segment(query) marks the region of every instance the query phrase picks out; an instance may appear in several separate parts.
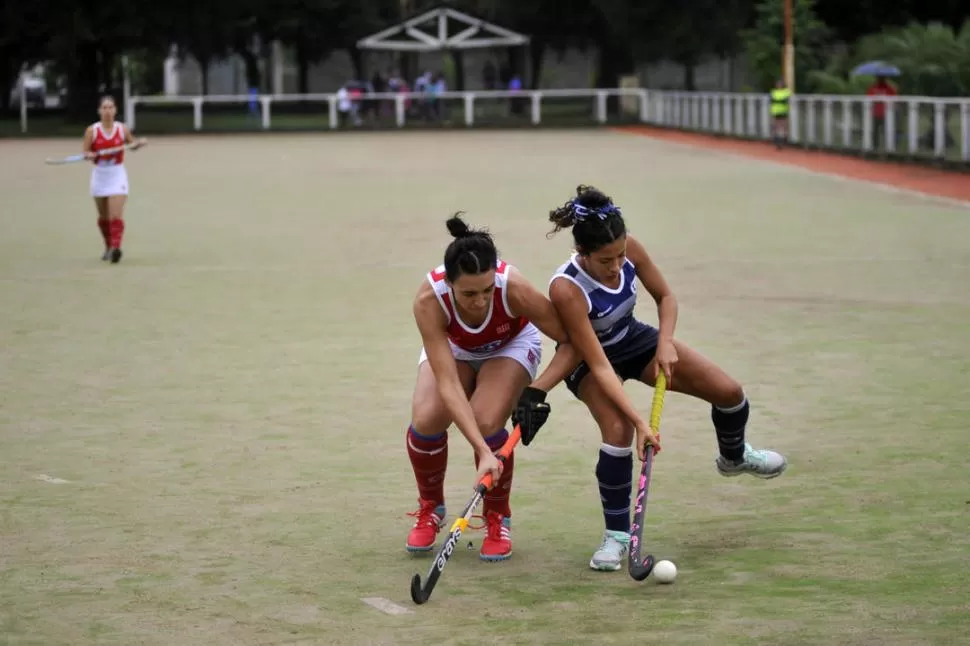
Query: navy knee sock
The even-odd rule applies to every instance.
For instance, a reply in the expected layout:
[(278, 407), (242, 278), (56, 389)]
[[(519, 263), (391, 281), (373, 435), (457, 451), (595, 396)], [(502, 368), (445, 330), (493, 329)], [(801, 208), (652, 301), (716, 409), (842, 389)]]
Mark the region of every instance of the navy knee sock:
[(604, 443), (600, 449), (596, 472), (606, 528), (613, 531), (630, 532), (630, 503), (632, 488), (632, 474), (633, 464), (632, 449), (612, 446)]
[(748, 420), (750, 407), (746, 396), (741, 403), (733, 407), (727, 408), (720, 408), (712, 405), (711, 414), (712, 420), (715, 428), (720, 454), (727, 459), (738, 462), (744, 458), (745, 428)]

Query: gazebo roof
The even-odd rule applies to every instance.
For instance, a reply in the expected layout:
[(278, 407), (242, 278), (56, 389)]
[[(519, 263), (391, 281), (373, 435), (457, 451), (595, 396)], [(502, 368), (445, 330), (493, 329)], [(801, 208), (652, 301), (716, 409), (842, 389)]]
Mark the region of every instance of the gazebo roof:
[[(403, 52), (418, 51), (461, 50), (479, 48), (520, 46), (529, 43), (529, 37), (450, 8), (440, 7), (411, 18), (399, 24), (359, 40), (357, 44), (360, 49)], [(457, 22), (464, 28), (451, 35), (450, 25)]]

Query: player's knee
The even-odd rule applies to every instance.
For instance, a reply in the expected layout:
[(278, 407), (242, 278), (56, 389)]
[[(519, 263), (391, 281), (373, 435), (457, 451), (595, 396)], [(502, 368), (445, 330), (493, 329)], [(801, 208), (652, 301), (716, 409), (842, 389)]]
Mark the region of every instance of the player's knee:
[(715, 397), (717, 401), (709, 402), (715, 405), (724, 408), (736, 406), (744, 400), (745, 394), (742, 385), (732, 378), (726, 376), (720, 382), (716, 390)]
[(476, 410), (475, 413), (476, 422), (483, 437), (490, 437), (503, 428), (510, 415), (510, 412), (488, 411), (482, 411)]
[(633, 437), (634, 431), (633, 426), (621, 418), (617, 417), (600, 423), (600, 429), (603, 442), (612, 446), (619, 447), (629, 447)]
[(416, 402), (412, 406), (411, 425), (417, 435), (432, 437), (445, 432), (450, 424), (449, 420), (432, 406), (422, 405)]

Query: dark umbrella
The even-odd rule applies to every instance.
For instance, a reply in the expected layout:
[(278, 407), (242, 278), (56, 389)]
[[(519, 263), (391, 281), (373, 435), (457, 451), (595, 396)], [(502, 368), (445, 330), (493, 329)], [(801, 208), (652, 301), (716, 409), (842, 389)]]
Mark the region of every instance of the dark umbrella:
[(851, 74), (855, 76), (871, 76), (894, 77), (902, 76), (900, 70), (894, 66), (882, 61), (868, 61), (857, 66), (852, 70)]

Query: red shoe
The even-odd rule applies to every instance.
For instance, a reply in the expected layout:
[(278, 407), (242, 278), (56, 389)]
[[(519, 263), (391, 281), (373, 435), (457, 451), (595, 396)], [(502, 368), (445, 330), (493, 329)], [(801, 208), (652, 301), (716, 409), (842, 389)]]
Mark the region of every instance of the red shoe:
[(446, 512), (444, 504), (439, 504), (434, 501), (419, 499), (419, 510), (407, 514), (417, 519), (407, 538), (406, 549), (410, 552), (425, 552), (433, 549), (437, 535), (443, 524)]
[(486, 516), (486, 535), (480, 551), (480, 559), (486, 561), (500, 561), (508, 559), (512, 553), (512, 547), (510, 531), (510, 518), (504, 517), (495, 511), (489, 511)]

